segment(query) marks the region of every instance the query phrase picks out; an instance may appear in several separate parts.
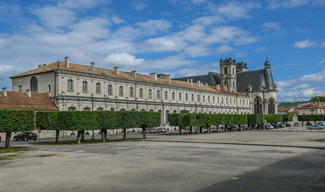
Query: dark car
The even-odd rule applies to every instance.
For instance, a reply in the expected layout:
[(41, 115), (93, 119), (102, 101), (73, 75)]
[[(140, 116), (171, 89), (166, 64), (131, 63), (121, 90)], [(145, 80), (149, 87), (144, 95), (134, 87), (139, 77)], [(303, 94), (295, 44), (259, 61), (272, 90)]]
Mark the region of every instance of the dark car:
[(287, 126), (284, 124), (279, 124), (279, 128), (285, 128)]
[(156, 128), (156, 133), (166, 133), (167, 131), (167, 129), (165, 128), (158, 128), (157, 130)]
[(296, 122), (295, 121), (294, 126), (299, 126), (299, 124), (300, 123)]
[(273, 124), (273, 127), (277, 129), (279, 128), (279, 124)]
[(12, 138), (16, 141), (20, 140), (27, 141), (32, 139), (32, 140), (36, 141), (37, 139), (37, 134), (32, 132), (22, 132)]
[(275, 127), (272, 125), (265, 125), (265, 129), (268, 130), (269, 129), (273, 129)]
[(150, 133), (156, 133), (156, 129), (154, 128), (146, 128), (146, 132), (147, 134)]
[(288, 123), (287, 125), (286, 123), (286, 127), (291, 127), (291, 124)]

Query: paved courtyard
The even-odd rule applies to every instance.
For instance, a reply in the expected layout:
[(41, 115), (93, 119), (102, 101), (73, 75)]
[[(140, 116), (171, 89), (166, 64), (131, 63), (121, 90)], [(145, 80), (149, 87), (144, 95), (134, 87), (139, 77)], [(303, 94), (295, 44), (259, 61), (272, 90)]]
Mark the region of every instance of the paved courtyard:
[(18, 158), (7, 164), (0, 167), (0, 191), (31, 191), (35, 192), (54, 191), (165, 191), (296, 191), (325, 191), (325, 141), (325, 133), (294, 133), (290, 134), (275, 132), (230, 132), (228, 133), (172, 136), (160, 135), (149, 135), (147, 140), (141, 140), (126, 142), (116, 142), (74, 145), (35, 145), (30, 142), (14, 142), (13, 145), (20, 146), (28, 146), (30, 150), (19, 154)]

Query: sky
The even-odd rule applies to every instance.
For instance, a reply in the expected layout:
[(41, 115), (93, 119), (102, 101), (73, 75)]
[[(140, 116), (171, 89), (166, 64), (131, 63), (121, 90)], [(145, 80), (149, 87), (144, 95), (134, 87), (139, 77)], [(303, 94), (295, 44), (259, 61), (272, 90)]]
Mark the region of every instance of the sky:
[(278, 102), (309, 100), (312, 96), (325, 96), (325, 10), (325, 0), (257, 0), (253, 1), (241, 0), (225, 1), (217, 0), (92, 0), (0, 0), (0, 88), (7, 87), (11, 91), (11, 83), (10, 76), (34, 69), (40, 64), (50, 64), (58, 60), (63, 61), (65, 56), (69, 56), (71, 63), (88, 65), (92, 62), (96, 62), (96, 67), (111, 69), (118, 65), (121, 71), (134, 71), (146, 74), (154, 72), (170, 74), (174, 77), (180, 77), (206, 74), (210, 71), (219, 72), (219, 61), (228, 57), (247, 63), (249, 71), (263, 68), (267, 57), (270, 62), (274, 80), (278, 87)]

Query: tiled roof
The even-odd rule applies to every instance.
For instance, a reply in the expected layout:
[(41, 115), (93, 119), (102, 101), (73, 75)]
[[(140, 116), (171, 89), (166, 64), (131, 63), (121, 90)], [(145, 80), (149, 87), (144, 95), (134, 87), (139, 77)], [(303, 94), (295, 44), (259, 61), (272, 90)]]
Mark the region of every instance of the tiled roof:
[(38, 111), (55, 111), (59, 109), (54, 105), (54, 104), (49, 97), (50, 96), (46, 93), (31, 93), (31, 98), (28, 97), (26, 93), (22, 92), (19, 92), (7, 91), (7, 97), (4, 97), (3, 92), (0, 92), (0, 109), (30, 109)]
[(278, 112), (287, 112), (292, 108), (278, 108)]
[(173, 83), (169, 84), (167, 81), (167, 79), (158, 77), (157, 80), (152, 79), (150, 76), (136, 73), (138, 74), (134, 78), (130, 72), (124, 72), (120, 71), (118, 76), (115, 74), (113, 70), (95, 67), (95, 71), (92, 71), (90, 66), (75, 64), (70, 63), (68, 68), (65, 67), (65, 63), (60, 61), (54, 63), (23, 73), (11, 77), (9, 78), (14, 78), (31, 75), (48, 72), (53, 71), (57, 69), (61, 69), (71, 71), (86, 73), (93, 74), (102, 75), (118, 79), (122, 79), (136, 81), (152, 83), (164, 85), (171, 85), (171, 86), (187, 88), (214, 92), (218, 92), (237, 95), (243, 95), (245, 94), (241, 94), (232, 92), (221, 91), (223, 90), (218, 91), (215, 86), (209, 86), (201, 85), (199, 88), (197, 83), (193, 83), (193, 88), (184, 81), (174, 80), (170, 81)]
[(324, 109), (324, 106), (310, 105), (306, 105), (302, 106), (299, 106), (298, 109)]

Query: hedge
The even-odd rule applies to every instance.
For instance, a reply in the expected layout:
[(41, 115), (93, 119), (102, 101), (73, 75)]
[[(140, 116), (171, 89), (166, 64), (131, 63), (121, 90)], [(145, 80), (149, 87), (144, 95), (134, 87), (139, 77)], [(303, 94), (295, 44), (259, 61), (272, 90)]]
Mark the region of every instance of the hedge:
[(298, 121), (303, 121), (301, 122), (307, 121), (307, 122), (311, 121), (315, 121), (314, 122), (316, 125), (316, 121), (325, 121), (325, 115), (298, 115)]

